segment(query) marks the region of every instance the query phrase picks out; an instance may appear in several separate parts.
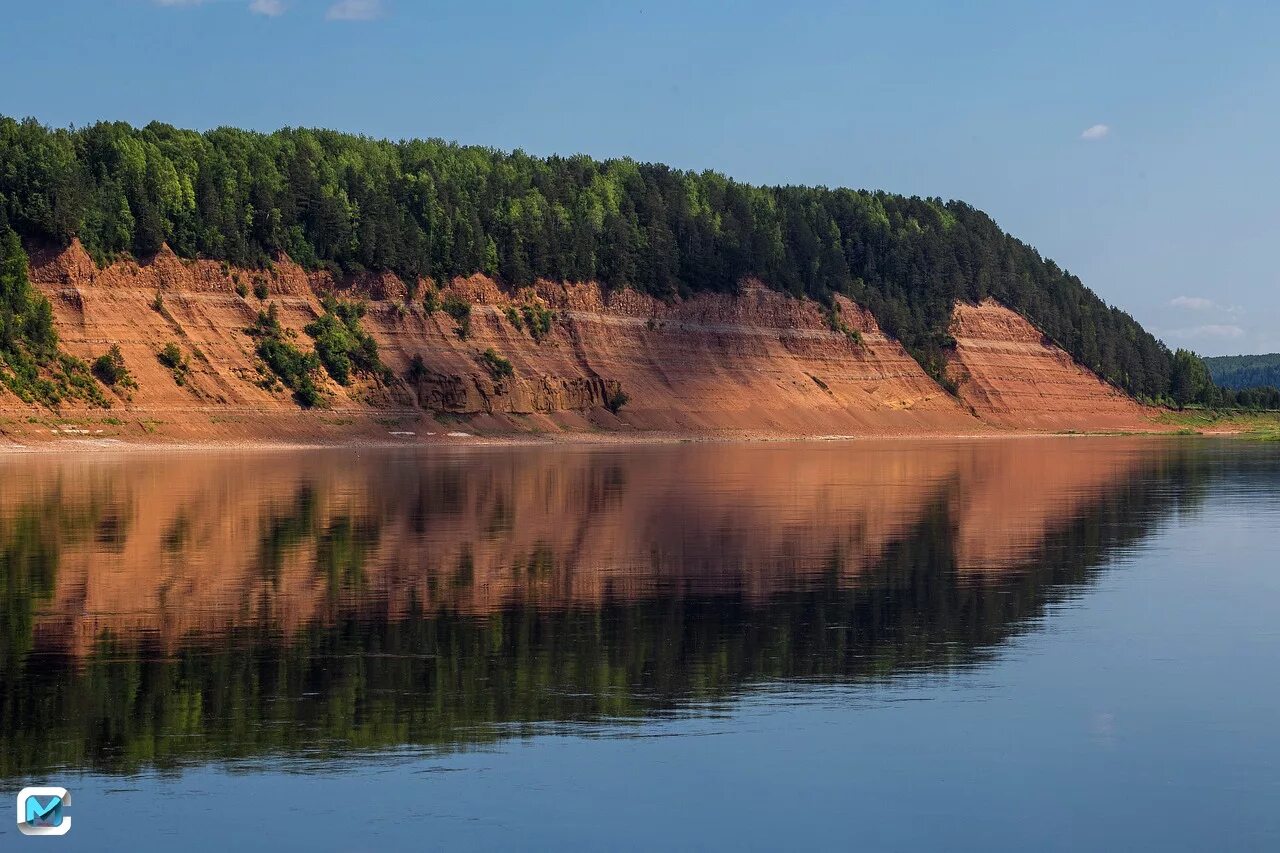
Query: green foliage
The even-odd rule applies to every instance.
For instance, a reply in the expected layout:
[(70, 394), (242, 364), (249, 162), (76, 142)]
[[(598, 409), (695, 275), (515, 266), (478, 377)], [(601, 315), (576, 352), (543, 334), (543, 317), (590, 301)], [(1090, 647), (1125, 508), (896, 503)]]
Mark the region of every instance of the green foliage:
[(1236, 390), (1224, 389), (1220, 391), (1221, 401), (1220, 405), (1225, 408), (1235, 408), (1249, 410), (1256, 410), (1275, 411), (1280, 410), (1280, 388), (1270, 386), (1247, 388)]
[(1212, 404), (1216, 390), (1205, 364), (1196, 354), (1184, 349), (1178, 349), (1174, 354), (1172, 366), (1171, 396), (1175, 404), (1181, 408), (1193, 403)]
[(163, 366), (172, 369), (176, 369), (184, 365), (186, 361), (178, 345), (174, 342), (168, 342), (161, 350), (158, 354), (158, 359)]
[(487, 348), (481, 356), (481, 360), (493, 379), (497, 381), (512, 377), (514, 373), (513, 367), (510, 361), (491, 348)]
[(322, 301), (326, 312), (303, 329), (315, 340), (315, 349), (321, 363), (332, 378), (342, 385), (350, 385), (354, 371), (380, 378), (388, 376), (388, 369), (381, 363), (377, 342), (361, 327), (361, 320), (366, 312), (366, 306), (359, 302), (346, 302), (328, 296)]
[(3, 226), (3, 213), (0, 209), (0, 383), (24, 402), (55, 406), (67, 398), (78, 398), (103, 407), (110, 405), (84, 362), (60, 352), (50, 302), (31, 286), (28, 277), (28, 258), (15, 231)]
[(521, 307), (521, 314), (533, 340), (541, 342), (550, 332), (555, 315), (554, 311), (538, 303), (527, 303)]
[(858, 330), (851, 328), (844, 320), (839, 311), (839, 305), (834, 305), (824, 310), (824, 314), (831, 329), (843, 335), (857, 346), (861, 346), (863, 342), (861, 334)]
[(470, 336), (472, 309), (471, 304), (453, 294), (449, 294), (445, 299), (442, 306), (445, 313), (454, 319), (457, 324), (455, 332), (460, 339), (466, 340)]
[(123, 354), (118, 344), (113, 344), (108, 352), (98, 357), (92, 364), (92, 372), (97, 379), (107, 386), (115, 388), (137, 388), (137, 383), (133, 378), (125, 363)]
[(619, 387), (613, 390), (607, 397), (605, 403), (606, 408), (612, 413), (616, 415), (629, 402), (630, 398), (628, 394)]
[(321, 402), (322, 397), (314, 378), (321, 364), (315, 353), (304, 353), (292, 344), (279, 322), (277, 308), (273, 301), (266, 311), (260, 311), (253, 325), (246, 329), (246, 333), (257, 339), (256, 352), (268, 371), (293, 392), (296, 400), (302, 407), (309, 408)]
[(406, 372), (405, 378), (415, 385), (427, 376), (428, 372), (421, 354), (415, 353), (411, 359), (409, 367)]
[(269, 293), (268, 288), (268, 283), (265, 277), (261, 276), (255, 276), (253, 290), (255, 298), (259, 300), (263, 300), (267, 299)]
[(432, 315), (441, 308), (438, 293), (434, 288), (429, 288), (423, 296), (423, 309), (427, 315)]
[(160, 351), (157, 356), (160, 363), (172, 372), (175, 382), (180, 386), (185, 385), (189, 371), (188, 361), (179, 346), (176, 342), (168, 342)]
[(520, 314), (515, 307), (509, 306), (504, 309), (504, 314), (510, 324), (518, 331), (523, 331), (524, 325)]
[(237, 277), (234, 284), (236, 294), (242, 299), (247, 298), (249, 291), (247, 285)]
[(1225, 389), (1243, 390), (1257, 388), (1265, 386), (1280, 387), (1280, 354), (1269, 354), (1213, 357), (1203, 359), (1216, 384)]
[[(994, 297), (1023, 314), (1082, 363), (1122, 388), (1150, 399), (1166, 397), (1172, 388), (1172, 353), (1124, 312), (1106, 304), (1074, 276), (1001, 230), (989, 216), (962, 202), (838, 188), (746, 185), (712, 172), (693, 173), (629, 160), (596, 161), (583, 156), (540, 158), (431, 140), (383, 141), (320, 130), (288, 129), (266, 134), (224, 128), (198, 133), (155, 123), (140, 129), (116, 122), (63, 131), (0, 117), (0, 212), (24, 238), (63, 244), (78, 236), (94, 257), (147, 256), (166, 242), (182, 257), (209, 257), (240, 265), (260, 265), (281, 251), (307, 266), (343, 271), (390, 270), (406, 281), (488, 272), (511, 286), (529, 285), (540, 277), (558, 281), (596, 281), (668, 299), (695, 291), (735, 292), (740, 280), (753, 275), (779, 291), (823, 301), (840, 292), (861, 304), (924, 365), (938, 364), (953, 303)], [(549, 329), (524, 317), (537, 339)]]

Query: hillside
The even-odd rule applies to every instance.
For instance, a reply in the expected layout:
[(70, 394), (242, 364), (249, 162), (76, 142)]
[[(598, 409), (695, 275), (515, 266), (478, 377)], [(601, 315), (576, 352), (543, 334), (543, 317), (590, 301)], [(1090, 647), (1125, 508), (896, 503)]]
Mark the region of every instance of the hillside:
[[(849, 435), (974, 435), (1009, 430), (1158, 429), (1148, 411), (1079, 365), (1011, 310), (992, 302), (955, 308), (952, 377), (959, 396), (947, 393), (865, 309), (837, 295), (830, 310), (747, 281), (733, 294), (701, 293), (665, 301), (627, 289), (545, 281), (513, 291), (482, 275), (455, 278), (442, 287), (420, 279), (421, 300), (409, 301), (409, 287), (393, 275), (368, 274), (340, 280), (282, 259), (269, 270), (244, 269), (208, 260), (184, 260), (165, 249), (143, 263), (122, 259), (100, 269), (77, 243), (31, 254), (31, 286), (49, 302), (66, 357), (95, 364), (114, 350), (133, 384), (109, 388), (107, 410), (90, 401), (66, 401), (56, 419), (0, 395), (0, 433), (23, 445), (67, 437), (161, 441), (467, 441), (470, 436), (640, 434), (782, 437)], [(348, 372), (333, 371), (330, 333), (340, 314), (355, 321), (344, 329)], [(1014, 347), (990, 345), (1013, 322), (1026, 340)], [(306, 362), (300, 374), (285, 374), (290, 361)], [(300, 376), (315, 398), (303, 406)], [(964, 321), (972, 311), (996, 324)]]
[(954, 310), (950, 333), (957, 343), (949, 356), (948, 373), (957, 388), (957, 397), (985, 422), (1014, 428), (1051, 430), (1092, 429), (1129, 429), (1156, 414), (1076, 363), (1068, 354), (1046, 341), (1043, 334), (1018, 314), (990, 299), (979, 305), (959, 304)]
[(1262, 354), (1258, 355), (1224, 356), (1204, 358), (1204, 361), (1215, 383), (1221, 387), (1236, 390), (1241, 390), (1267, 386), (1280, 387), (1280, 354)]
[(430, 141), (388, 142), (321, 131), (285, 130), (267, 135), (224, 129), (201, 134), (154, 124), (140, 130), (119, 123), (66, 131), (0, 118), (0, 433), (21, 444), (71, 436), (176, 441), (450, 440), (481, 435), (628, 433), (749, 436), (966, 435), (1000, 432), (1158, 429), (1150, 402), (1204, 402), (1221, 397), (1195, 354), (1170, 350), (1075, 279), (966, 204), (842, 189), (748, 186), (712, 173), (682, 173), (659, 165), (511, 154)]
[(664, 301), (699, 293), (731, 294), (746, 280), (830, 307), (839, 295), (865, 307), (885, 334), (899, 341), (932, 377), (943, 378), (953, 304), (993, 298), (1024, 316), (1081, 364), (1129, 393), (1155, 400), (1170, 395), (1174, 370), (1171, 352), (1123, 312), (1107, 305), (1075, 277), (1000, 229), (987, 215), (964, 203), (847, 189), (750, 186), (711, 172), (695, 173), (627, 160), (596, 161), (584, 156), (540, 158), (430, 140), (389, 142), (325, 131), (290, 129), (264, 134), (221, 128), (203, 134), (154, 123), (140, 130), (118, 122), (62, 131), (0, 117), (0, 216), (31, 246), (65, 247), (77, 238), (99, 265), (123, 257), (149, 258), (166, 245), (181, 258), (205, 258), (258, 269), (286, 255), (308, 270), (327, 269), (336, 279), (368, 272), (395, 274), (413, 292), (419, 279), (443, 283), (480, 272), (514, 290), (537, 281), (598, 282), (607, 293), (624, 287)]

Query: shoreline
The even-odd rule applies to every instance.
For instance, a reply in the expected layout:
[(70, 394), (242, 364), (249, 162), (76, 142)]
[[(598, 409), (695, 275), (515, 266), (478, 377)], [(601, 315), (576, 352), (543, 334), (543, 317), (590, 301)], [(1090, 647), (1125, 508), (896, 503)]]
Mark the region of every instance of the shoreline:
[(1114, 438), (1247, 438), (1250, 432), (1243, 428), (1188, 433), (1168, 430), (1136, 431), (1067, 431), (1057, 432), (1022, 430), (980, 432), (823, 435), (787, 435), (744, 432), (740, 433), (705, 434), (658, 432), (612, 433), (545, 433), (521, 435), (477, 434), (434, 436), (429, 441), (407, 436), (401, 439), (352, 436), (335, 440), (278, 440), (266, 438), (195, 441), (142, 441), (113, 438), (60, 438), (28, 443), (14, 442), (0, 445), (0, 459), (61, 453), (92, 455), (223, 453), (287, 453), (329, 451), (373, 451), (520, 447), (525, 448), (547, 448), (674, 445), (679, 444), (788, 444), (934, 441), (980, 441), (1022, 439)]
[(1127, 424), (1099, 423), (1094, 427), (1008, 426), (986, 423), (935, 424), (933, 428), (914, 428), (800, 432), (783, 428), (623, 428), (592, 425), (588, 418), (562, 424), (548, 418), (520, 420), (490, 416), (449, 417), (406, 408), (375, 410), (353, 407), (314, 412), (254, 410), (250, 407), (209, 405), (182, 409), (163, 407), (133, 407), (123, 412), (77, 410), (56, 412), (27, 409), (0, 409), (0, 457), (62, 453), (89, 454), (287, 452), (342, 450), (355, 452), (437, 448), (508, 447), (635, 446), (694, 443), (780, 443), (942, 441), (1019, 438), (1217, 436), (1263, 440), (1280, 438), (1280, 413), (1240, 413), (1166, 410)]

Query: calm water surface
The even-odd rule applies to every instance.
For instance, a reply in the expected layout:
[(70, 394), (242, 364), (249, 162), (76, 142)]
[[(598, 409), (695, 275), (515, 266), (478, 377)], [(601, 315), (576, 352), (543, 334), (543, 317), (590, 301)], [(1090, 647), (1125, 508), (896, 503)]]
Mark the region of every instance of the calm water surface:
[(0, 787), (6, 816), (18, 787), (45, 782), (71, 788), (74, 829), (63, 839), (26, 839), (0, 819), (0, 849), (131, 850), (370, 850), (454, 847), (993, 849), (1280, 849), (1280, 446), (1233, 441), (1113, 438), (346, 453), (41, 457), (0, 459)]

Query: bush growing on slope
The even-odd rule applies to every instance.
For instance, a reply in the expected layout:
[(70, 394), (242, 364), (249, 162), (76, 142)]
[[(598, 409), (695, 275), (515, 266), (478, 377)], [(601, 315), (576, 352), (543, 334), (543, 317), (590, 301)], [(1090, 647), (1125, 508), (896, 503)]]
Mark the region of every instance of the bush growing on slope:
[(168, 342), (157, 355), (159, 362), (171, 371), (175, 381), (179, 386), (185, 385), (189, 369), (187, 360), (176, 342)]
[(550, 332), (555, 315), (554, 311), (540, 304), (530, 303), (522, 306), (521, 313), (532, 337), (540, 343)]
[(257, 340), (256, 353), (262, 361), (270, 376), (277, 379), (293, 392), (298, 403), (308, 409), (320, 403), (322, 398), (314, 377), (320, 366), (319, 358), (313, 353), (304, 353), (291, 343), (285, 331), (279, 322), (277, 308), (273, 301), (266, 311), (260, 311), (253, 325), (245, 331)]
[(55, 406), (68, 397), (82, 399), (103, 407), (110, 405), (84, 362), (60, 351), (50, 302), (30, 285), (28, 277), (28, 259), (17, 234), (3, 224), (3, 214), (0, 210), (0, 382), (24, 402)]
[(510, 361), (496, 352), (493, 348), (489, 348), (481, 355), (481, 360), (494, 380), (499, 381), (514, 376), (514, 370)]
[(630, 398), (628, 394), (620, 388), (607, 395), (605, 403), (606, 408), (612, 413), (617, 415), (624, 406), (629, 402)]
[(444, 301), (442, 306), (444, 311), (458, 323), (455, 332), (461, 340), (466, 340), (470, 334), (472, 309), (470, 303), (451, 293)]
[(361, 321), (367, 310), (363, 303), (343, 301), (327, 296), (322, 302), (326, 312), (303, 329), (315, 340), (316, 354), (330, 376), (341, 385), (349, 385), (352, 380), (352, 372), (359, 372), (379, 378), (386, 378), (389, 372), (380, 360), (377, 342), (361, 327)]
[(125, 363), (123, 354), (118, 344), (113, 344), (107, 353), (100, 356), (93, 362), (92, 371), (95, 377), (104, 384), (110, 387), (128, 389), (137, 387), (137, 383), (133, 378)]

